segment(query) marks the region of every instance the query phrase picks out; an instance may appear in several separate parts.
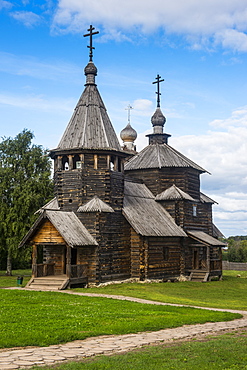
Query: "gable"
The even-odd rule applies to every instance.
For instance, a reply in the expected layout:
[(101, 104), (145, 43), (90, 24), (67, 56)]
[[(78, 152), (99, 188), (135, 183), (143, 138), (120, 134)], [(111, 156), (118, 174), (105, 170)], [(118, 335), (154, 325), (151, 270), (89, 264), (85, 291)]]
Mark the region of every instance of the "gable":
[(41, 226), (40, 227), (30, 240), (30, 243), (33, 244), (33, 243), (38, 244), (54, 243), (57, 244), (66, 244), (66, 243), (64, 239), (51, 222), (47, 219), (41, 224)]
[[(86, 228), (75, 214), (74, 212), (54, 211), (48, 211), (43, 211), (43, 212), (20, 243), (19, 247), (23, 246), (30, 243), (33, 239), (39, 237), (44, 240), (50, 240), (49, 242), (53, 243), (57, 243), (58, 240), (63, 243), (65, 242), (68, 245), (72, 247), (93, 246), (99, 245)], [(49, 231), (51, 232), (50, 237), (49, 235)]]

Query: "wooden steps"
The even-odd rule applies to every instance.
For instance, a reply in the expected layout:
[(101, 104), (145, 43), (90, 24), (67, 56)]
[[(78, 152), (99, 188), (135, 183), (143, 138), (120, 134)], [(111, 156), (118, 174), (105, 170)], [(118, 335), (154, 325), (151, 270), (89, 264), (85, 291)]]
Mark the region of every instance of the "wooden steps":
[(47, 276), (43, 277), (31, 278), (27, 285), (26, 284), (26, 288), (37, 290), (60, 290), (65, 289), (69, 281), (68, 277), (65, 275), (56, 275), (54, 276)]
[(209, 272), (201, 270), (193, 270), (195, 271), (191, 271), (190, 277), (189, 280), (191, 281), (200, 282), (204, 282), (208, 281), (209, 273)]

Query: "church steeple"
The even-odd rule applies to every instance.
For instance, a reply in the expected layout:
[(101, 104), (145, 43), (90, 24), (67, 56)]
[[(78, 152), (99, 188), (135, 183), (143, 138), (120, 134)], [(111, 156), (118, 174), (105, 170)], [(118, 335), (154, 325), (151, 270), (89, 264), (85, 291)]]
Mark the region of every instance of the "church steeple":
[(55, 191), (57, 196), (59, 207), (63, 210), (76, 212), (81, 205), (89, 201), (95, 196), (107, 204), (111, 203), (114, 210), (121, 208), (123, 199), (123, 170), (125, 158), (130, 155), (122, 150), (119, 142), (96, 84), (97, 69), (93, 61), (93, 36), (100, 32), (93, 32), (94, 28), (90, 26), (88, 34), (83, 36), (90, 36), (89, 57), (89, 61), (84, 70), (86, 78), (85, 87), (83, 92), (74, 110), (73, 114), (61, 139), (56, 149), (50, 151), (51, 158), (54, 159), (54, 177)]
[(95, 49), (92, 45), (92, 36), (98, 34), (99, 32), (93, 32), (94, 27), (90, 26), (89, 33), (83, 36), (90, 36), (89, 57), (89, 61), (84, 70), (86, 78), (85, 88), (75, 108), (74, 112), (58, 146), (58, 148), (51, 152), (63, 150), (101, 149), (121, 151), (121, 149), (117, 136), (109, 118), (108, 114), (95, 82), (95, 78), (97, 75), (97, 69), (93, 62), (93, 50)]
[(153, 82), (153, 84), (157, 84), (157, 92), (156, 90), (157, 97), (157, 107), (151, 119), (151, 122), (153, 126), (153, 133), (148, 135), (145, 135), (149, 137), (149, 144), (153, 144), (157, 143), (159, 144), (163, 144), (168, 142), (168, 137), (172, 136), (171, 135), (163, 133), (163, 128), (166, 121), (166, 119), (162, 112), (160, 108), (160, 95), (161, 97), (160, 88), (160, 83), (164, 81), (159, 74), (157, 74), (156, 81)]

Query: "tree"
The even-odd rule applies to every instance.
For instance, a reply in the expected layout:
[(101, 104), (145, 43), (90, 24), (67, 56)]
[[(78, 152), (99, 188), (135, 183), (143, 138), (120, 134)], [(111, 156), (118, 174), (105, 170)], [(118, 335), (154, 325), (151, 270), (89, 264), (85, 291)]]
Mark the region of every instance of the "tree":
[(27, 232), (37, 216), (33, 213), (52, 198), (53, 190), (52, 181), (50, 177), (51, 171), (51, 164), (42, 146), (31, 144), (34, 137), (33, 133), (25, 129), (14, 138), (2, 138), (0, 145), (0, 197), (1, 201), (0, 212), (0, 250), (5, 251), (7, 258), (7, 270), (6, 274), (11, 274), (12, 266), (12, 259), (17, 257), (18, 251), (18, 244)]
[(228, 242), (227, 260), (231, 262), (247, 262), (247, 241), (245, 236), (237, 237), (239, 236), (235, 237), (231, 237), (227, 240)]

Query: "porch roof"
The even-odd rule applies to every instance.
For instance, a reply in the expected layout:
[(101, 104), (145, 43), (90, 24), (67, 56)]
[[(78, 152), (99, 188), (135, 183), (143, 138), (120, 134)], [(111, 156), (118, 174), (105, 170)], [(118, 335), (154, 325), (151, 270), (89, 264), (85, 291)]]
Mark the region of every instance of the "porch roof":
[(174, 219), (170, 215), (160, 204), (155, 201), (155, 198), (151, 191), (143, 184), (133, 182), (129, 181), (125, 181), (125, 192), (123, 208), (123, 214), (135, 231), (142, 236), (162, 236), (187, 237), (187, 235), (180, 226), (176, 225)]
[(74, 212), (67, 212), (56, 210), (53, 211), (49, 210), (45, 210), (36, 221), (29, 231), (20, 243), (19, 248), (27, 244), (28, 244), (39, 228), (42, 223), (44, 219), (48, 219), (55, 228), (58, 231), (65, 241), (70, 247), (93, 246), (98, 244), (76, 215)]
[(219, 240), (205, 233), (205, 232), (193, 230), (187, 230), (187, 235), (198, 241), (204, 243), (202, 244), (217, 246), (222, 246), (222, 247), (226, 246), (226, 243), (222, 242)]

